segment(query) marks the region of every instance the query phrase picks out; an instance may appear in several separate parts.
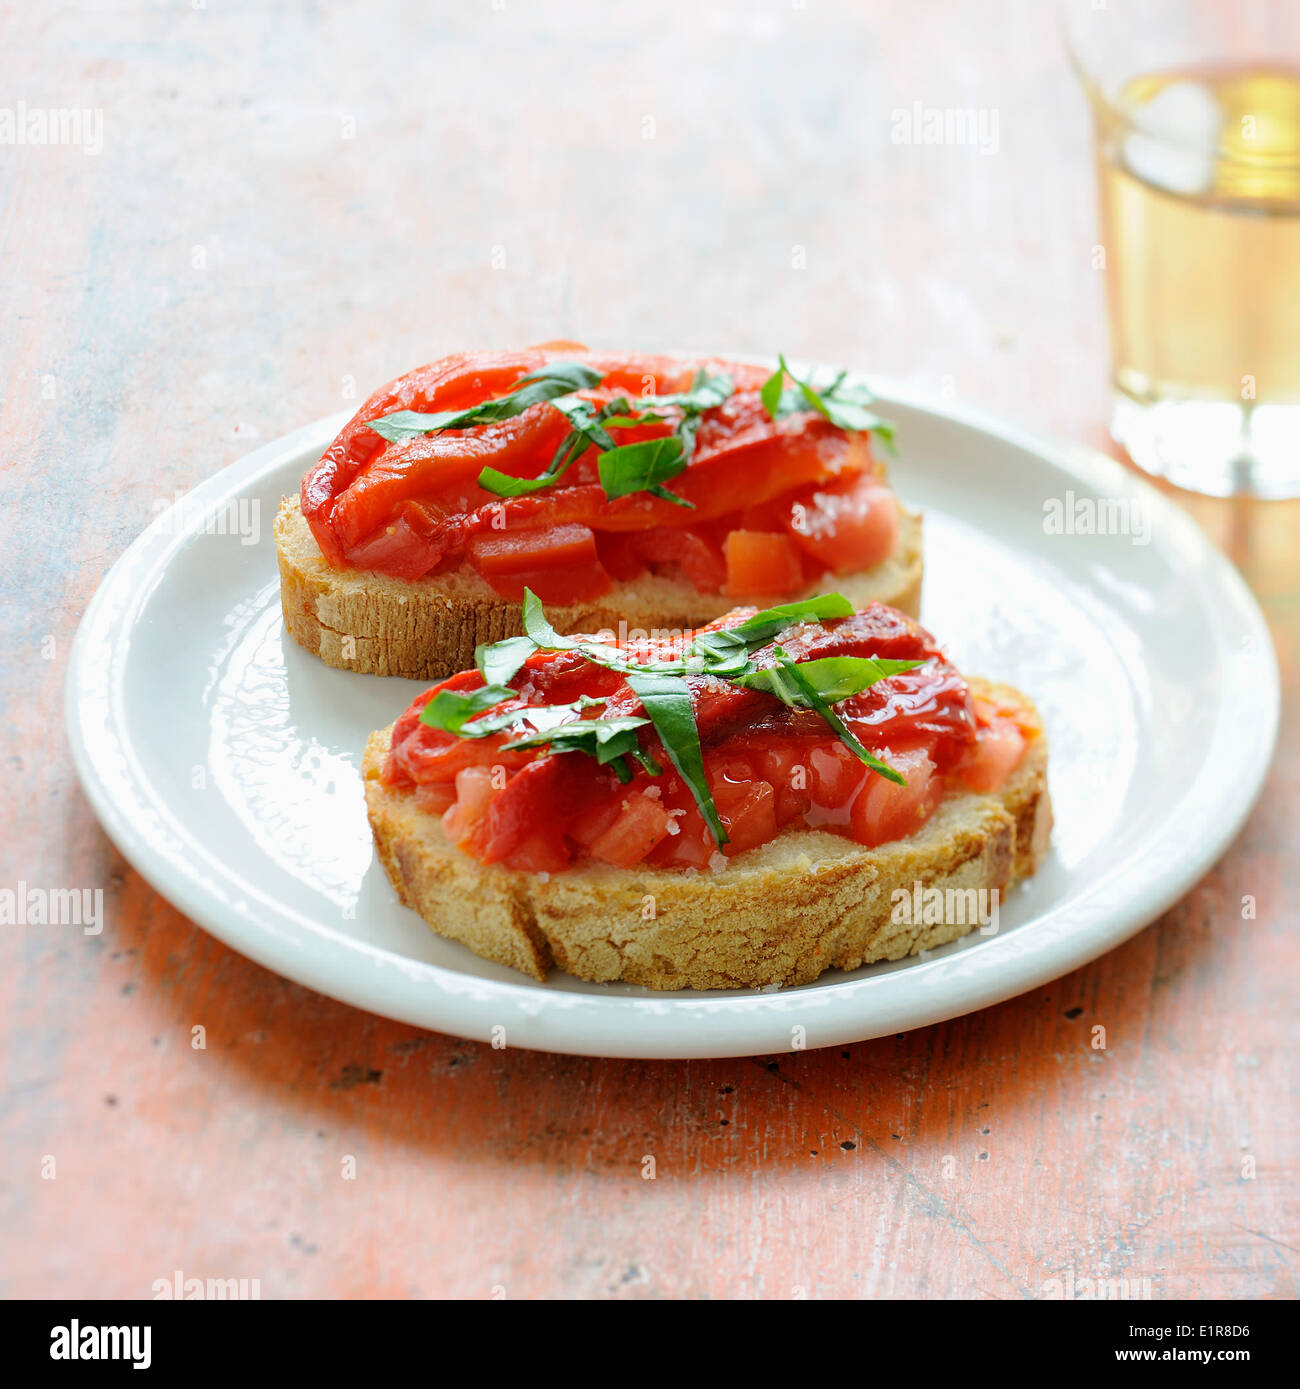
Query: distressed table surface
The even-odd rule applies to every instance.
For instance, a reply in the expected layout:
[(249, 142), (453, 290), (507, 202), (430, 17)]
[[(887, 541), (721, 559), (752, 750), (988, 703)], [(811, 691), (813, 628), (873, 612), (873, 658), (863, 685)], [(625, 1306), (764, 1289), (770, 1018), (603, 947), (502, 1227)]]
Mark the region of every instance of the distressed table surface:
[[(97, 939), (60, 927), (0, 928), (0, 1293), (148, 1296), (160, 1277), (255, 1277), (262, 1296), (1043, 1296), (1122, 1278), (1157, 1297), (1293, 1293), (1296, 1155), (1291, 1071), (1300, 871), (1300, 557), (1298, 509), (1183, 500), (1242, 567), (1268, 613), (1286, 677), (1283, 739), (1265, 797), (1230, 854), (1183, 902), (1123, 948), (1042, 990), (951, 1023), (848, 1048), (714, 1063), (628, 1063), (502, 1051), (376, 1019), (283, 981), (217, 944), (159, 898), (114, 852), (78, 790), (60, 728), (61, 681), (76, 621), (101, 577), (166, 497), (416, 363), (456, 348), (578, 336), (596, 345), (704, 346), (861, 364), (1051, 432), (1105, 446), (1105, 338), (1086, 119), (1043, 4), (783, 3), (661, 5), (662, 27), (599, 6), (514, 0), (289, 7), (122, 3), (0, 7), (0, 108), (87, 110), (78, 144), (0, 143), (0, 382), (3, 394), (3, 885), (103, 886), (107, 927)], [(975, 145), (904, 144), (915, 120), (936, 107), (982, 112)]]

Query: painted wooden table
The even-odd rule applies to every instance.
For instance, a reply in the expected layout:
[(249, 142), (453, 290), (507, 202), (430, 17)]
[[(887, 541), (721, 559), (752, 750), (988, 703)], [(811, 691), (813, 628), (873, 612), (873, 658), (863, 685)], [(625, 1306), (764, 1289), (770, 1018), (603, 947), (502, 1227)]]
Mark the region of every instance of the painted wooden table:
[[(0, 1293), (150, 1296), (156, 1279), (257, 1278), (261, 1296), (1082, 1297), (1102, 1278), (1154, 1296), (1275, 1296), (1294, 1292), (1296, 1142), (1292, 1067), (1300, 862), (1300, 512), (1297, 507), (1188, 503), (1245, 571), (1271, 621), (1286, 677), (1284, 735), (1266, 796), (1228, 857), (1161, 922), (1093, 965), (1020, 999), (951, 1023), (840, 1050), (708, 1063), (627, 1063), (501, 1051), (379, 1020), (285, 982), (215, 943), (151, 891), (106, 842), (75, 782), (59, 725), (65, 658), (79, 616), (104, 571), (165, 501), (261, 442), (340, 407), (412, 364), (458, 347), (580, 337), (598, 345), (704, 346), (862, 364), (1053, 433), (1105, 446), (1105, 339), (1085, 114), (1042, 4), (761, 3), (658, 6), (662, 29), (603, 6), (512, 1), (276, 8), (213, 1), (149, 7), (123, 3), (0, 10), (0, 102), (14, 130), (35, 111), (84, 111), (47, 127), (60, 143), (0, 142), (0, 387), (3, 391), (3, 885), (103, 886), (107, 928), (0, 927)], [(976, 112), (967, 143), (917, 144), (929, 110)]]

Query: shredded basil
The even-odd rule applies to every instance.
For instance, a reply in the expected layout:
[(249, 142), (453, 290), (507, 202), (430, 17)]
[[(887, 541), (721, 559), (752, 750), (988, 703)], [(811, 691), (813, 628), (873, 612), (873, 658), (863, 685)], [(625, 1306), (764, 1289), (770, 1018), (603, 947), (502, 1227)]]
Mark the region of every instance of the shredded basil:
[(861, 762), (891, 782), (905, 786), (907, 782), (898, 772), (867, 750), (802, 673), (803, 667), (778, 648), (780, 670), (812, 709), (817, 712), (836, 734), (839, 739)]
[[(595, 447), (601, 455), (598, 464), (600, 480), (609, 499), (644, 491), (685, 508), (694, 506), (662, 485), (689, 466), (702, 413), (723, 403), (734, 390), (734, 381), (724, 373), (711, 374), (701, 367), (687, 392), (639, 397), (635, 404), (625, 396), (616, 397), (598, 411), (590, 402), (559, 396), (550, 402), (568, 418), (572, 427), (544, 472), (534, 478), (516, 478), (492, 468), (484, 468), (477, 479), (480, 487), (497, 495), (518, 497), (552, 485), (588, 447)], [(628, 427), (666, 420), (656, 411), (675, 407), (680, 416), (672, 434), (619, 446), (608, 433), (609, 427)]]
[(613, 499), (641, 491), (646, 491), (681, 506), (693, 508), (694, 504), (662, 487), (663, 482), (676, 476), (686, 468), (688, 461), (681, 438), (676, 434), (619, 446), (601, 453), (598, 464), (600, 478), (607, 497)]
[(536, 404), (569, 395), (578, 390), (597, 386), (602, 378), (598, 371), (579, 363), (556, 362), (521, 378), (511, 392), (462, 410), (425, 413), (401, 410), (368, 422), (365, 426), (392, 443), (446, 430), (461, 430), (514, 417)]
[[(803, 681), (814, 689), (823, 701), (832, 705), (853, 696), (882, 679), (918, 668), (924, 661), (845, 656), (817, 659), (796, 663)], [(811, 707), (802, 697), (802, 686), (796, 686), (792, 692), (779, 662), (776, 667), (765, 668), (736, 678), (735, 682), (747, 688), (761, 690), (774, 694), (788, 705)]]
[[(798, 622), (831, 620), (852, 615), (854, 606), (841, 594), (828, 594), (762, 610), (735, 627), (698, 633), (681, 660), (642, 664), (627, 661), (620, 648), (561, 636), (547, 620), (540, 600), (526, 588), (522, 616), (525, 634), (478, 648), (475, 661), (486, 681), (508, 682), (535, 651), (573, 650), (595, 665), (621, 673), (638, 696), (673, 765), (685, 781), (719, 847), (728, 840), (705, 774), (698, 730), (685, 675), (711, 676), (773, 695), (788, 706), (813, 709), (862, 763), (889, 780), (905, 786), (901, 775), (866, 749), (831, 707), (881, 680), (916, 668), (925, 661), (843, 656), (796, 662), (779, 646), (774, 648), (775, 664), (758, 668), (753, 654)], [(613, 764), (621, 780), (630, 779), (629, 756), (657, 775), (659, 770), (639, 746), (634, 726), (615, 720), (571, 720), (551, 730), (534, 732), (508, 745), (513, 748), (549, 745), (557, 751), (581, 750)], [(467, 713), (459, 720), (465, 736), (482, 736), (477, 729), (497, 721), (485, 718), (465, 727)], [(531, 720), (530, 710), (517, 711)]]
[(651, 756), (640, 749), (637, 730), (648, 723), (649, 719), (632, 716), (617, 716), (605, 719), (579, 719), (564, 723), (554, 728), (527, 734), (504, 745), (503, 751), (549, 746), (556, 753), (579, 751), (595, 757), (601, 766), (612, 764), (621, 782), (631, 781), (632, 772), (627, 763), (628, 756), (638, 761), (654, 776), (661, 772)]
[(477, 645), (475, 653), (475, 664), (487, 684), (507, 684), (520, 670), (528, 658), (538, 650), (537, 646), (527, 635), (508, 638), (495, 643)]
[(680, 676), (632, 674), (627, 676), (627, 683), (641, 700), (672, 763), (688, 787), (718, 846), (724, 845), (729, 839), (714, 802), (705, 771), (698, 729), (687, 684)]
[[(894, 425), (867, 408), (875, 399), (866, 384), (848, 382), (848, 372), (840, 371), (829, 386), (818, 392), (809, 382), (797, 378), (781, 354), (778, 369), (763, 385), (759, 394), (765, 410), (774, 421), (782, 416), (812, 410), (838, 427), (850, 432), (874, 431), (892, 452), (894, 447)], [(785, 388), (784, 381), (787, 376), (794, 384), (792, 389)]]
[(490, 684), (469, 692), (443, 690), (430, 699), (420, 714), (420, 721), (426, 725), (459, 736), (485, 736), (479, 732), (466, 730), (467, 721), (504, 700), (517, 697), (517, 692), (504, 686)]

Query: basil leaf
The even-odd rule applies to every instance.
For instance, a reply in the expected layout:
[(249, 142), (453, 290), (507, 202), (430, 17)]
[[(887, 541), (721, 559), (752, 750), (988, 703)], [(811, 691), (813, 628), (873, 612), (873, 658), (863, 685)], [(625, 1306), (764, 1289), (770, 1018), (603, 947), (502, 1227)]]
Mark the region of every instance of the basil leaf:
[(604, 698), (593, 698), (583, 694), (577, 701), (556, 705), (523, 705), (498, 715), (486, 715), (464, 725), (461, 736), (482, 737), (511, 728), (526, 720), (532, 727), (526, 737), (535, 733), (549, 737), (549, 732), (573, 722), (573, 715), (606, 702)]
[(505, 685), (516, 675), (526, 661), (538, 648), (527, 636), (516, 636), (491, 644), (479, 644), (475, 651), (475, 663), (487, 684)]
[(649, 413), (639, 415), (621, 414), (608, 417), (605, 422), (610, 428), (627, 428), (640, 426), (645, 424), (664, 423), (668, 417)]
[(698, 731), (687, 683), (679, 676), (628, 674), (627, 683), (641, 700), (672, 763), (687, 785), (719, 848), (728, 842), (729, 838), (716, 808), (705, 772)]
[(535, 404), (599, 385), (602, 378), (599, 372), (582, 364), (560, 362), (551, 364), (521, 378), (511, 392), (462, 410), (425, 413), (401, 410), (368, 422), (365, 426), (392, 443), (448, 429), (464, 429), (517, 416)]
[(599, 386), (603, 378), (600, 372), (585, 364), (574, 362), (553, 362), (519, 379), (515, 386), (538, 385), (546, 388), (549, 394), (539, 395), (536, 399), (550, 399), (556, 396)]
[[(640, 491), (654, 490), (659, 495), (667, 491), (659, 485), (682, 472), (688, 464), (682, 441), (676, 434), (660, 438), (640, 441), (601, 452), (598, 465), (600, 480), (608, 498), (614, 499)], [(685, 506), (694, 505), (669, 493), (667, 498)]]
[(516, 692), (506, 687), (489, 684), (479, 689), (467, 692), (444, 690), (435, 695), (425, 706), (420, 715), (420, 723), (459, 736), (486, 736), (485, 732), (468, 732), (465, 728), (467, 721), (504, 700), (516, 698)]
[[(611, 500), (643, 490), (679, 506), (693, 508), (693, 504), (662, 486), (663, 482), (684, 470), (692, 456), (701, 413), (722, 403), (735, 391), (731, 376), (721, 373), (711, 375), (700, 367), (688, 391), (665, 395), (649, 395), (637, 398), (635, 406), (626, 396), (615, 397), (599, 410), (587, 401), (560, 396), (550, 402), (565, 415), (573, 426), (545, 471), (534, 478), (516, 478), (492, 468), (484, 468), (478, 477), (479, 486), (499, 496), (524, 496), (553, 484), (589, 446), (600, 450), (599, 475), (607, 497)], [(651, 412), (671, 407), (682, 412), (672, 435), (619, 446), (607, 430), (665, 421), (666, 417)]]
[[(773, 421), (788, 414), (811, 410), (821, 415), (836, 426), (849, 432), (875, 431), (893, 452), (895, 426), (867, 408), (875, 399), (867, 385), (848, 383), (845, 370), (839, 373), (829, 387), (819, 392), (811, 384), (796, 377), (781, 354), (778, 369), (765, 383), (760, 394), (765, 411)], [(785, 390), (783, 383), (786, 376), (794, 383), (794, 390)]]
[(726, 373), (709, 374), (706, 368), (700, 367), (697, 372), (688, 391), (661, 395), (647, 395), (636, 398), (637, 406), (650, 408), (675, 407), (689, 413), (696, 414), (720, 406), (733, 394), (735, 388), (733, 379)]
[(632, 716), (618, 716), (607, 719), (575, 719), (552, 728), (529, 733), (505, 745), (503, 750), (507, 751), (547, 745), (557, 752), (582, 751), (596, 757), (602, 765), (628, 753), (638, 746), (636, 730), (650, 722), (647, 718)]
[(736, 627), (705, 632), (696, 636), (691, 647), (692, 654), (705, 660), (705, 673), (722, 675), (734, 670), (744, 671), (749, 652), (768, 642), (790, 626), (803, 621), (819, 621), (850, 616), (854, 611), (852, 604), (842, 595), (832, 593), (760, 611)]
[[(845, 656), (825, 658), (796, 663), (797, 668), (803, 678), (825, 702), (832, 705), (853, 696), (882, 679), (914, 669), (924, 661)], [(763, 690), (776, 695), (786, 704), (809, 707), (803, 699), (787, 697), (788, 682), (779, 665), (739, 676), (735, 682), (747, 688)]]
[(815, 710), (831, 728), (840, 740), (860, 761), (886, 779), (903, 786), (907, 784), (904, 778), (895, 770), (868, 751), (816, 690), (801, 674), (801, 667), (781, 651), (781, 659), (778, 663), (783, 674), (807, 702), (808, 706)]
[(504, 473), (492, 467), (483, 467), (477, 480), (478, 487), (499, 496), (517, 496), (526, 495), (551, 485), (560, 474), (561, 470), (554, 472), (547, 471), (535, 478), (518, 477)]
[(749, 643), (765, 641), (787, 627), (803, 621), (822, 621), (851, 616), (855, 611), (851, 602), (842, 594), (832, 593), (820, 595), (759, 611), (735, 628), (725, 630)]
[(573, 462), (592, 446), (598, 449), (613, 449), (616, 445), (605, 427), (612, 411), (628, 407), (626, 398), (620, 398), (597, 411), (592, 402), (563, 396), (551, 401), (552, 405), (568, 418), (574, 427), (561, 443), (547, 468), (534, 479), (511, 476), (491, 467), (483, 467), (477, 480), (480, 487), (497, 495), (510, 496), (526, 495), (551, 485), (559, 479)]
[(538, 648), (546, 650), (561, 650), (574, 648), (577, 643), (558, 634), (546, 619), (542, 602), (531, 589), (525, 587), (522, 610), (522, 622), (527, 636)]
[(767, 379), (760, 391), (760, 398), (764, 408), (769, 417), (775, 422), (780, 412), (784, 383), (784, 360), (782, 356), (781, 361), (782, 365)]

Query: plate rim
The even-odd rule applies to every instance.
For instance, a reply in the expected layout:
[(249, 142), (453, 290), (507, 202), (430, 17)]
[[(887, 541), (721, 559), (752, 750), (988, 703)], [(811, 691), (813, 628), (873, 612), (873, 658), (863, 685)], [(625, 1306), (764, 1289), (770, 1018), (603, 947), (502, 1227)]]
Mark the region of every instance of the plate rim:
[[(1018, 930), (962, 955), (915, 961), (907, 969), (788, 992), (653, 997), (549, 991), (542, 983), (484, 979), (368, 944), (282, 905), (275, 925), (206, 896), (195, 873), (149, 838), (115, 796), (105, 764), (112, 752), (91, 738), (111, 733), (119, 750), (131, 742), (126, 729), (93, 725), (92, 705), (111, 713), (112, 684), (125, 644), (110, 639), (147, 597), (138, 580), (163, 573), (201, 515), (258, 482), (318, 441), (322, 449), (354, 411), (341, 411), (295, 429), (228, 464), (183, 495), (191, 520), (178, 529), (164, 511), (137, 537), (103, 577), (77, 628), (65, 677), (65, 720), (75, 770), (97, 818), (121, 854), (160, 895), (217, 939), (265, 968), (357, 1008), (425, 1028), (490, 1042), (499, 1025), (509, 1046), (582, 1055), (675, 1059), (771, 1054), (792, 1050), (792, 1027), (803, 1025), (808, 1049), (839, 1045), (931, 1024), (1004, 1001), (1071, 972), (1132, 937), (1179, 899), (1215, 864), (1236, 837), (1263, 790), (1274, 752), (1280, 711), (1279, 668), (1267, 623), (1245, 580), (1190, 516), (1143, 478), (1096, 449), (1037, 433), (968, 405), (944, 401), (875, 373), (854, 373), (869, 377), (884, 408), (896, 404), (996, 438), (1100, 493), (1145, 499), (1166, 538), (1204, 565), (1200, 586), (1215, 592), (1219, 617), (1237, 619), (1239, 634), (1254, 638), (1229, 671), (1254, 699), (1248, 764), (1231, 780), (1216, 783), (1215, 817), (1193, 854), (1168, 827), (1208, 780), (1205, 766), (1156, 826), (1179, 852), (1157, 865), (1135, 894), (1116, 893), (1133, 874), (1132, 858), (1114, 867), (1083, 899), (1094, 906), (1083, 922), (1056, 921), (1051, 906)], [(97, 636), (112, 656), (97, 669), (90, 660)], [(339, 972), (338, 950), (366, 968)]]

